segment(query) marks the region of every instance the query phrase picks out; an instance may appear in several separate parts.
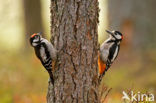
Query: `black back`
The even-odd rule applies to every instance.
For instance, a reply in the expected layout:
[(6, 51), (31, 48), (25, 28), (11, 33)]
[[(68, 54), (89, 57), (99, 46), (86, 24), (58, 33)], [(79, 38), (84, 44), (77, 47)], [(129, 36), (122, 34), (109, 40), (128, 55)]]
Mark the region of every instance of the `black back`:
[(108, 70), (112, 63), (111, 60), (112, 60), (117, 47), (118, 47), (117, 55), (116, 56), (114, 60), (115, 60), (118, 55), (120, 49), (120, 45), (119, 45), (116, 43), (114, 43), (111, 48), (110, 47), (108, 59), (106, 65), (107, 65), (106, 72)]

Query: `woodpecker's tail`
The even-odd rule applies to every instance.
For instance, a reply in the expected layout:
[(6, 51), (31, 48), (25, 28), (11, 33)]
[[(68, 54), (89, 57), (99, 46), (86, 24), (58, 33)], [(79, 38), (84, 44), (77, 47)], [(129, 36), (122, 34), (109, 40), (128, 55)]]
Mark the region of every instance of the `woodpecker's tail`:
[(48, 71), (50, 77), (50, 81), (53, 85), (54, 83), (53, 75), (51, 71)]
[(100, 82), (101, 82), (103, 77), (105, 74), (105, 72), (102, 73), (104, 74), (99, 74), (98, 80), (100, 84)]

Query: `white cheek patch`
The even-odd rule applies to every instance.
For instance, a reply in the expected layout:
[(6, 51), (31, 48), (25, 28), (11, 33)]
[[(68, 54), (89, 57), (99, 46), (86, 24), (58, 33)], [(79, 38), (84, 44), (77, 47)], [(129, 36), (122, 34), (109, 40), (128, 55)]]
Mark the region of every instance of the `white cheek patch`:
[(38, 37), (37, 39), (34, 39), (33, 42), (38, 42), (39, 41)]
[(114, 36), (118, 39), (121, 39), (121, 35), (116, 35)]

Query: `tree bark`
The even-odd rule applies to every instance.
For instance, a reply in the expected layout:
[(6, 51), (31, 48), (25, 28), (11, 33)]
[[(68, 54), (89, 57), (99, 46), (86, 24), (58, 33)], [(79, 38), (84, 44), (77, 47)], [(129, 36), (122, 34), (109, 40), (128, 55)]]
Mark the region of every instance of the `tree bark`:
[(98, 86), (99, 88), (98, 77), (98, 72), (97, 57), (99, 45), (98, 44), (98, 36), (97, 32), (98, 16), (99, 9), (98, 8), (98, 0), (51, 0), (51, 41), (54, 46), (58, 51), (58, 56), (57, 65), (55, 66), (54, 79), (54, 85), (50, 84), (49, 84), (47, 96), (47, 102), (50, 103), (99, 103)]

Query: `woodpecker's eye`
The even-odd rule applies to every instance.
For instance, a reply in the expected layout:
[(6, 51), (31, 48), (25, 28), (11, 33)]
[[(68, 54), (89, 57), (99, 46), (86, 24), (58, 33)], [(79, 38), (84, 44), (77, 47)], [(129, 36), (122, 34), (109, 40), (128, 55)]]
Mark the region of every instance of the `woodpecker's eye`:
[(117, 33), (114, 34), (117, 35)]

